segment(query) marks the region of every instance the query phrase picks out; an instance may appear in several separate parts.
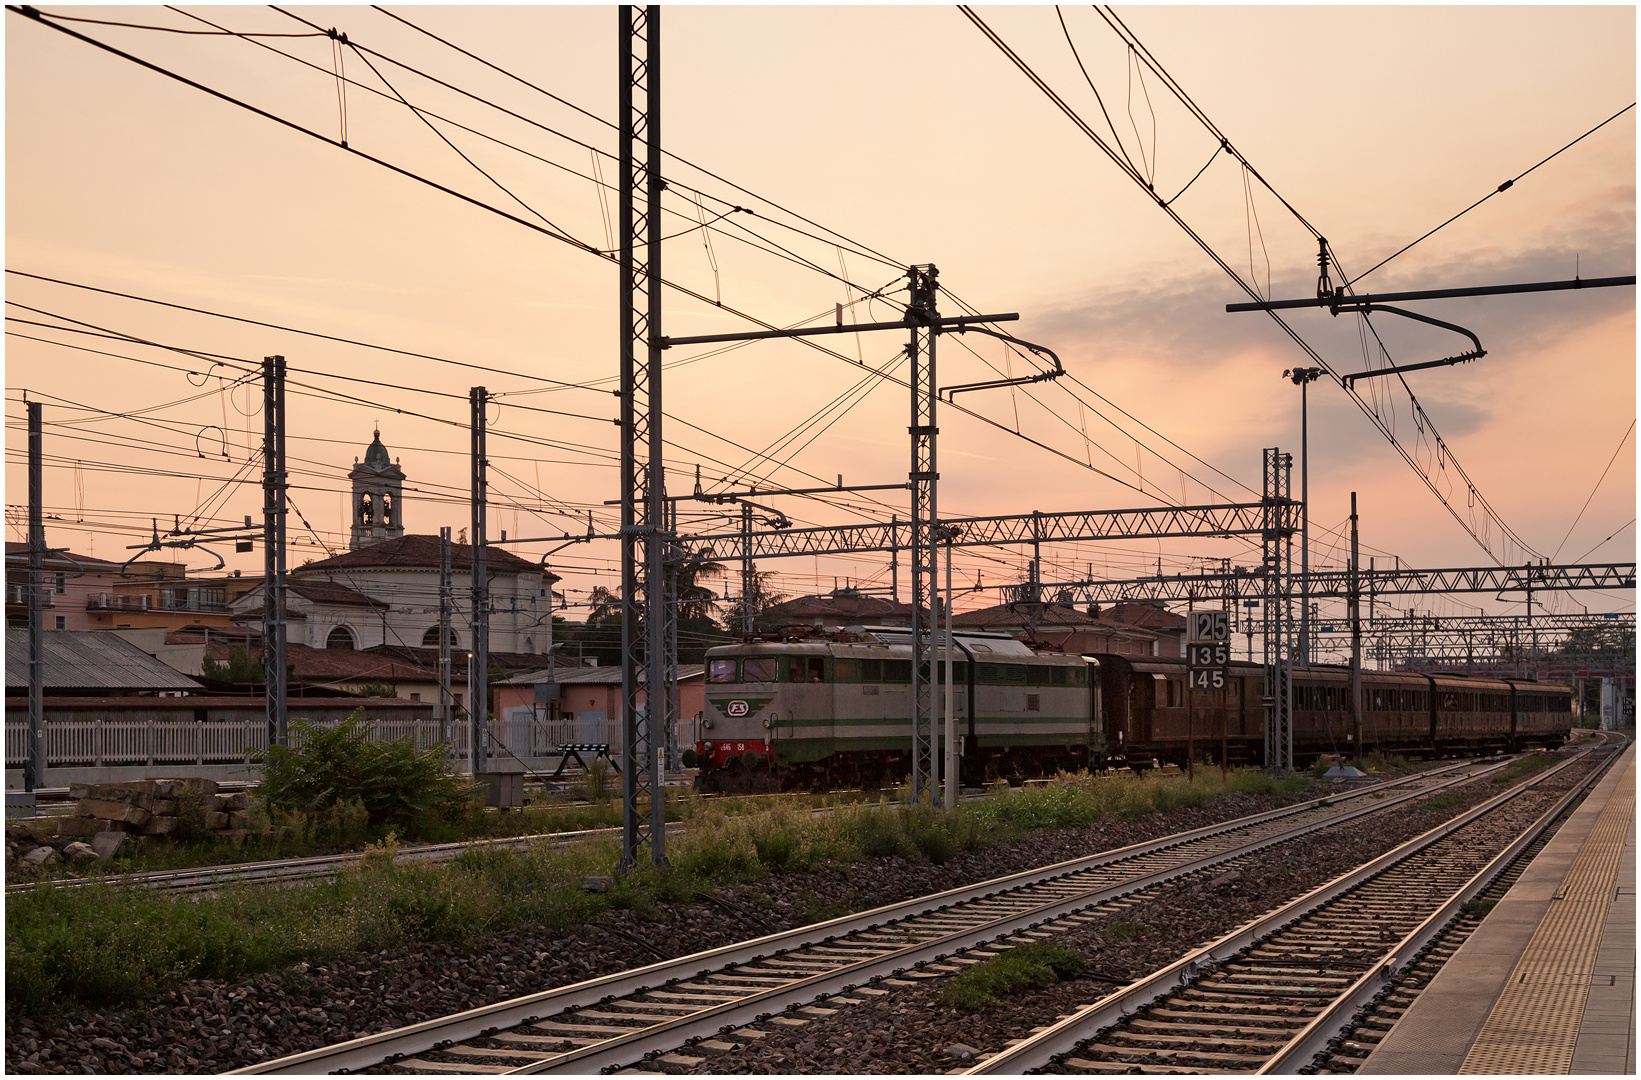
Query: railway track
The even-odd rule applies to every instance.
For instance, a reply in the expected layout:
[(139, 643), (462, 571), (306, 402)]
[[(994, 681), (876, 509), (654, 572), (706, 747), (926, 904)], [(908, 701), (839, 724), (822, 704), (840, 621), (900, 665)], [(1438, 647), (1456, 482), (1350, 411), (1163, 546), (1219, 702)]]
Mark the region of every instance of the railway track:
[[(365, 855), (357, 851), (337, 854), (159, 871), (148, 871), (105, 876), (99, 879), (108, 884), (145, 886), (159, 891), (182, 893), (211, 891), (231, 883), (284, 885), (323, 880), (360, 865)], [(620, 826), (595, 829), (569, 830), (502, 838), (465, 841), (400, 848), (394, 860), (402, 864), (446, 862), (478, 847), (521, 851), (539, 843), (565, 845), (600, 837), (620, 837)], [(6, 884), (7, 895), (42, 887), (61, 888), (85, 887), (92, 878), (59, 878)], [(781, 796), (713, 796), (703, 798), (714, 804), (730, 801), (777, 798)], [(672, 822), (667, 825), (669, 833), (684, 829), (685, 822)], [(832, 806), (811, 807), (810, 813), (828, 813)], [(970, 792), (965, 798), (987, 798), (986, 793)]]
[(782, 1012), (826, 1014), (810, 1003), (830, 995), (840, 1005), (886, 991), (862, 984), (885, 977), (891, 984), (916, 965), (931, 964), (933, 973), (950, 973), (974, 958), (945, 963), (953, 955), (1058, 919), (1075, 919), (1099, 905), (1123, 906), (1126, 894), (1206, 869), (1326, 827), (1393, 807), (1489, 775), (1504, 765), (1466, 762), (1427, 773), (975, 885), (485, 1007), (238, 1070), (245, 1073), (315, 1073), (393, 1065), (419, 1072), (594, 1072), (688, 1043), (709, 1043), (759, 1021), (781, 1022)]
[(1521, 792), (1544, 783), (1580, 761), (1575, 758), (1542, 773), (1322, 887), (978, 1062), (966, 1074), (1077, 1073), (1294, 1073), (1335, 1056), (1355, 1057), (1348, 1030), (1376, 1005), (1385, 1013), (1399, 1010), (1386, 993), (1402, 975), (1417, 974), (1458, 947), (1439, 938), (1469, 901), (1482, 895), (1501, 874), (1507, 873), (1595, 782), (1617, 753), (1613, 752), (1524, 831), (1500, 814)]

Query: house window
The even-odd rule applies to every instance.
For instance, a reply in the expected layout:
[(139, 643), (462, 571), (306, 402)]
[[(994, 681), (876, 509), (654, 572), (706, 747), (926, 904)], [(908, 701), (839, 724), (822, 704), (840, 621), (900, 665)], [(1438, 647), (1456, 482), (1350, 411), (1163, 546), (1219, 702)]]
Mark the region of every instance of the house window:
[(357, 647), (352, 633), (346, 626), (336, 626), (327, 637), (326, 648), (333, 650), (352, 650)]
[(440, 640), (440, 627), (436, 624), (427, 629), (422, 636), (422, 645), (425, 647), (438, 647)]
[(409, 695), (409, 700), (414, 701), (421, 701), (421, 696), (419, 692), (411, 692)]
[(54, 618), (54, 628), (58, 630), (66, 630), (66, 615), (56, 615)]
[(54, 589), (55, 593), (60, 595), (66, 593), (66, 572), (59, 572), (54, 575)]

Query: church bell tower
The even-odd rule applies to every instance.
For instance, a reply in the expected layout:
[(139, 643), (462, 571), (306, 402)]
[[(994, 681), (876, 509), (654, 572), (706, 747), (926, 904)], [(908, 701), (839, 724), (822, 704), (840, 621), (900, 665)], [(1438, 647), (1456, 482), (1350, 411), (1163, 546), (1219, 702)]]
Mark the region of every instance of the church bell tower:
[(402, 517), (402, 492), (404, 476), (398, 464), (392, 461), (376, 430), (362, 462), (357, 459), (349, 475), (352, 486), (352, 520), (350, 550), (403, 536), (404, 532)]

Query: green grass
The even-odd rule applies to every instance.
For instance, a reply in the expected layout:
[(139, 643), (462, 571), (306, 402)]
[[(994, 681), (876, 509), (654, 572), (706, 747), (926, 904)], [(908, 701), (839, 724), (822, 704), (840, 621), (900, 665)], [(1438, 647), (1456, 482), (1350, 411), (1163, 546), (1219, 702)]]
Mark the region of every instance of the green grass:
[(1020, 992), (1079, 977), (1088, 971), (1089, 963), (1085, 957), (1062, 945), (1044, 942), (1015, 947), (968, 969), (950, 981), (942, 990), (938, 998), (939, 1004), (970, 1012), (984, 1009)]
[[(1202, 770), (1194, 784), (1182, 777), (1066, 776), (946, 811), (926, 803), (842, 802), (821, 816), (810, 813), (813, 797), (735, 802), (668, 792), (668, 817), (689, 821), (690, 829), (669, 842), (670, 869), (639, 866), (603, 894), (584, 891), (584, 878), (609, 875), (618, 858), (615, 837), (593, 838), (562, 847), (541, 843), (521, 852), (481, 847), (440, 865), (395, 865), (396, 839), (389, 833), (366, 852), (362, 865), (332, 881), (301, 888), (232, 885), (211, 896), (179, 897), (93, 879), (72, 891), (40, 887), (7, 898), (7, 1015), (44, 1015), (74, 1004), (93, 1007), (140, 1002), (158, 989), (191, 977), (234, 978), (348, 953), (422, 942), (472, 943), (485, 933), (515, 927), (567, 928), (613, 906), (642, 912), (772, 874), (793, 873), (893, 856), (939, 864), (987, 845), (1008, 842), (1029, 829), (1058, 828), (1206, 803), (1226, 791), (1301, 795), (1306, 778), (1270, 780), (1255, 772), (1237, 772), (1224, 784), (1217, 770)], [(469, 826), (483, 836), (553, 831), (589, 826), (598, 806), (535, 807), (522, 814), (482, 814)], [(327, 823), (321, 820), (298, 839), (232, 852), (241, 858), (296, 854), (299, 844), (322, 845)], [(797, 917), (814, 923), (846, 913), (839, 905), (817, 903)]]
[(1550, 766), (1554, 760), (1549, 754), (1540, 752), (1529, 752), (1509, 763), (1492, 778), (1491, 783), (1497, 785), (1509, 784), (1523, 777), (1542, 770)]
[(1463, 798), (1459, 793), (1448, 792), (1428, 799), (1422, 805), (1424, 809), (1432, 811), (1445, 810), (1460, 804)]
[(1113, 924), (1106, 929), (1106, 933), (1115, 938), (1122, 940), (1134, 940), (1144, 935), (1145, 925), (1137, 922), (1122, 922)]

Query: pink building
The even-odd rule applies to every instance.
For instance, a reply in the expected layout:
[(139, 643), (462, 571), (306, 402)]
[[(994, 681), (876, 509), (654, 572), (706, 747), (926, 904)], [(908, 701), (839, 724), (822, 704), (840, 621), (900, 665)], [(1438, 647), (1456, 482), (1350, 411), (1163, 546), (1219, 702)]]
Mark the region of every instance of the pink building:
[[(43, 625), (46, 630), (93, 630), (108, 628), (107, 620), (101, 616), (100, 598), (112, 593), (120, 564), (64, 551), (44, 558)], [(28, 624), (29, 596), (29, 561), (27, 544), (8, 542), (6, 546), (6, 626), (25, 629)]]

